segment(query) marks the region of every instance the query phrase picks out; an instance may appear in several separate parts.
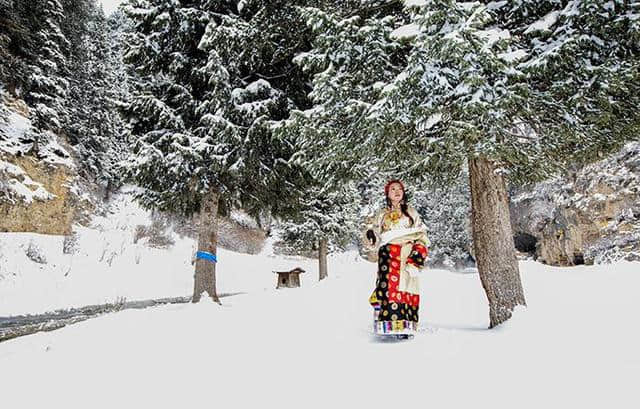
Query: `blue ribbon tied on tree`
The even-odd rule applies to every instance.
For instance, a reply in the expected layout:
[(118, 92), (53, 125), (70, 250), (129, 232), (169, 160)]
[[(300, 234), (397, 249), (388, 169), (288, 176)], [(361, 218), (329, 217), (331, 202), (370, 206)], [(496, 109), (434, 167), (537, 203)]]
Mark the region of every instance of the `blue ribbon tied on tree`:
[(196, 259), (201, 259), (206, 260), (212, 262), (217, 262), (217, 256), (214, 254), (208, 252), (202, 251), (198, 251), (196, 254)]

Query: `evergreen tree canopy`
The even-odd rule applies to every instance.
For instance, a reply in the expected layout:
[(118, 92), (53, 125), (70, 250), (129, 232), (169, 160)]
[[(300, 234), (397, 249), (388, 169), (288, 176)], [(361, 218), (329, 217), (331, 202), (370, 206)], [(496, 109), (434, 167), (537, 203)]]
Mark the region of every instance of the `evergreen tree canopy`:
[(296, 142), (300, 152), (296, 158), (298, 163), (305, 166), (318, 179), (335, 183), (349, 174), (361, 179), (375, 173), (378, 164), (370, 155), (375, 142), (363, 131), (367, 126), (367, 112), (376, 101), (380, 91), (380, 86), (391, 81), (400, 70), (403, 59), (403, 47), (389, 38), (398, 21), (392, 16), (381, 18), (371, 18), (364, 21), (358, 16), (343, 19), (331, 13), (315, 8), (308, 7), (301, 10), (309, 26), (314, 30), (313, 50), (298, 55), (294, 61), (302, 66), (305, 71), (313, 74), (313, 88), (310, 97), (314, 105), (311, 109), (293, 112), (290, 119), (284, 122), (279, 131), (297, 136)]
[(316, 250), (320, 240), (327, 240), (329, 251), (343, 250), (353, 242), (361, 220), (359, 212), (359, 193), (352, 182), (338, 186), (324, 185), (315, 185), (307, 187), (299, 201), (297, 211), (294, 216), (286, 220), (281, 226), (282, 230), (281, 238), (288, 247), (289, 251), (302, 252)]
[[(29, 108), (29, 118), (34, 126), (19, 141), (21, 153), (31, 153), (39, 160), (67, 161), (70, 153), (78, 158), (78, 170), (83, 177), (106, 184), (117, 179), (115, 164), (124, 149), (122, 138), (124, 125), (116, 109), (124, 97), (127, 81), (120, 75), (120, 46), (112, 33), (117, 27), (108, 25), (101, 7), (96, 6), (96, 0), (36, 0), (32, 2), (1, 0), (0, 8), (0, 83), (13, 97), (23, 98)], [(58, 137), (75, 148), (69, 153), (57, 142)]]
[(25, 95), (25, 99), (34, 109), (34, 125), (41, 130), (59, 131), (67, 120), (68, 113), (64, 104), (67, 95), (69, 84), (67, 78), (67, 61), (70, 45), (61, 28), (64, 18), (64, 10), (59, 0), (40, 0), (31, 10), (34, 14), (31, 20), (34, 34), (33, 41), (35, 48), (31, 67), (27, 85), (29, 92)]
[[(77, 42), (69, 66), (74, 74), (70, 80), (69, 99), (71, 122), (65, 127), (65, 133), (70, 144), (74, 146), (82, 164), (82, 171), (104, 187), (117, 185), (121, 177), (118, 173), (117, 165), (126, 150), (124, 121), (118, 111), (127, 99), (129, 76), (123, 68), (121, 39), (123, 27), (127, 22), (120, 13), (115, 13), (107, 20), (101, 8), (89, 7), (75, 20), (85, 23), (76, 30), (81, 35), (72, 37)], [(91, 5), (93, 0), (86, 2)]]
[(222, 214), (235, 206), (242, 207), (256, 217), (263, 211), (282, 213), (290, 211), (287, 198), (299, 191), (294, 185), (303, 179), (288, 160), (294, 151), (287, 135), (273, 135), (270, 122), (286, 118), (291, 108), (304, 106), (306, 99), (302, 70), (291, 62), (293, 56), (305, 46), (308, 33), (292, 1), (151, 1), (133, 0), (124, 10), (135, 23), (125, 58), (142, 78), (128, 111), (135, 141), (134, 155), (129, 168), (131, 177), (144, 189), (139, 197), (146, 206), (187, 214), (199, 211), (202, 195), (214, 191), (221, 195), (220, 210)]
[[(309, 25), (319, 34), (310, 53), (296, 60), (306, 68), (315, 72), (312, 96), (316, 105), (310, 110), (295, 113), (288, 126), (296, 129), (313, 128), (302, 144), (311, 157), (317, 158), (317, 169), (327, 169), (325, 158), (337, 157), (346, 161), (344, 168), (376, 164), (401, 176), (433, 178), (458, 175), (469, 156), (481, 155), (497, 161), (513, 180), (541, 179), (570, 161), (591, 159), (614, 149), (637, 134), (640, 119), (637, 109), (640, 97), (638, 32), (639, 6), (633, 2), (570, 1), (458, 2), (451, 0), (409, 1), (412, 24), (399, 27), (392, 17), (376, 18), (363, 24), (356, 19), (343, 19), (317, 9), (308, 9)], [(377, 44), (380, 51), (377, 58), (369, 54), (367, 68), (379, 67), (376, 76), (352, 63)], [(385, 27), (371, 42), (356, 38), (352, 33), (375, 29)], [(410, 47), (405, 59), (394, 59), (391, 50), (402, 50), (401, 43)], [(339, 114), (321, 116), (335, 104), (341, 104)], [(353, 112), (355, 116), (339, 124), (335, 119)], [(328, 149), (333, 153), (327, 157), (316, 155)], [(381, 64), (385, 56), (396, 64)]]

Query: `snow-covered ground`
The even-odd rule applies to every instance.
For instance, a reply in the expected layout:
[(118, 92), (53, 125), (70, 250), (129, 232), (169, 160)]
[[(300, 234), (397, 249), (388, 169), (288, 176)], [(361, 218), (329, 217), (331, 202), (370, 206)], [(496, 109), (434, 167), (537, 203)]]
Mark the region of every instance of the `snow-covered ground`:
[[(502, 327), (488, 331), (487, 303), (477, 274), (462, 274), (432, 269), (422, 280), (421, 330), (414, 340), (398, 342), (377, 342), (369, 333), (371, 313), (367, 300), (374, 283), (375, 265), (360, 259), (353, 252), (330, 257), (329, 278), (318, 284), (315, 260), (282, 259), (266, 253), (254, 256), (222, 251), (220, 259), (219, 283), (221, 291), (240, 291), (246, 294), (224, 298), (222, 307), (210, 302), (121, 311), (46, 333), (40, 333), (0, 343), (0, 406), (10, 408), (140, 408), (213, 407), (232, 408), (281, 407), (289, 408), (392, 407), (407, 405), (423, 408), (637, 408), (640, 402), (637, 384), (640, 373), (640, 296), (640, 263), (555, 268), (531, 262), (520, 263), (528, 306)], [(168, 251), (133, 246), (120, 236), (95, 236), (93, 254), (84, 247), (86, 268), (74, 264), (66, 282), (47, 266), (56, 262), (51, 249), (44, 269), (25, 272), (11, 292), (2, 284), (0, 317), (8, 311), (39, 311), (50, 304), (60, 306), (125, 296), (132, 298), (187, 295), (192, 288), (191, 243), (185, 238)], [(300, 289), (275, 290), (273, 270), (294, 263), (307, 269)], [(106, 267), (93, 260), (107, 242), (112, 250), (123, 248), (117, 240), (124, 240), (124, 250)], [(15, 235), (12, 244), (5, 234), (1, 245), (15, 249), (27, 240), (25, 235)], [(131, 224), (144, 215), (131, 207)], [(115, 225), (123, 222), (123, 210), (111, 219)]]
[[(95, 217), (89, 228), (78, 226), (74, 228), (76, 235), (75, 244), (68, 244), (69, 251), (64, 252), (64, 237), (29, 233), (0, 233), (0, 317), (13, 315), (41, 313), (58, 309), (115, 302), (191, 295), (193, 288), (193, 267), (191, 262), (195, 249), (195, 240), (168, 232), (175, 243), (170, 250), (149, 247), (147, 238), (136, 239), (136, 226), (151, 226), (151, 214), (133, 202), (131, 191), (126, 189), (113, 199), (105, 216)], [(241, 255), (219, 248), (218, 253), (219, 280), (218, 291), (222, 293), (257, 291), (274, 288), (277, 280), (273, 270), (290, 270), (298, 265), (306, 270), (315, 268), (317, 261), (300, 258), (274, 258), (268, 248), (262, 256)], [(301, 281), (312, 280), (311, 274), (302, 274)]]

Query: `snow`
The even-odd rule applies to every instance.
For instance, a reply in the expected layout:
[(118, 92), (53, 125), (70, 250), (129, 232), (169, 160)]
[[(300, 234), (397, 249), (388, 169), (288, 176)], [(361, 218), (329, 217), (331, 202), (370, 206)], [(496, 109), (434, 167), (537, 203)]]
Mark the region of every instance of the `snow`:
[[(0, 233), (0, 317), (4, 316), (44, 312), (58, 309), (115, 302), (122, 299), (131, 300), (185, 296), (190, 295), (193, 289), (193, 267), (191, 263), (195, 250), (195, 240), (172, 233), (170, 238), (175, 242), (170, 251), (150, 246), (147, 238), (136, 239), (137, 226), (151, 226), (151, 214), (133, 202), (131, 187), (126, 189), (120, 194), (116, 195), (106, 214), (102, 216), (96, 216), (89, 227), (75, 226), (77, 249), (69, 254), (63, 254), (64, 237), (29, 233)], [(299, 265), (304, 269), (312, 269), (315, 263), (307, 259), (263, 257), (237, 254), (223, 249), (218, 249), (218, 265), (222, 272), (219, 278), (218, 292), (262, 291), (275, 286), (274, 270), (289, 270)], [(36, 246), (48, 262), (44, 264), (31, 261), (26, 254), (28, 248)], [(261, 266), (259, 269), (243, 268), (244, 263)], [(233, 217), (237, 220), (247, 216), (240, 213), (234, 213)], [(225, 271), (239, 271), (234, 275), (224, 276)], [(303, 275), (303, 282), (311, 277)]]
[(499, 57), (507, 62), (511, 63), (526, 58), (528, 54), (525, 50), (519, 49), (517, 50), (516, 50), (499, 54)]
[(399, 39), (397, 40), (406, 39), (410, 39), (415, 37), (419, 35), (421, 31), (420, 25), (413, 23), (409, 23), (411, 24), (404, 25), (398, 28), (391, 32), (390, 37), (393, 39)]
[(477, 30), (476, 35), (482, 38), (486, 43), (485, 47), (491, 47), (497, 42), (501, 40), (507, 40), (511, 38), (511, 34), (510, 34), (509, 30), (488, 29), (486, 30)]
[(431, 129), (434, 126), (442, 121), (442, 113), (438, 112), (429, 116), (429, 117), (424, 125), (424, 129), (427, 130)]
[(106, 15), (108, 15), (115, 11), (118, 6), (126, 0), (99, 0), (103, 7), (103, 9)]
[(39, 154), (44, 157), (43, 161), (53, 165), (62, 165), (73, 170), (76, 166), (72, 158), (68, 151), (59, 143), (58, 136), (50, 132), (46, 132), (49, 136), (46, 145), (40, 149)]
[[(15, 156), (29, 151), (32, 147), (32, 143), (22, 143), (20, 139), (30, 139), (25, 137), (25, 134), (31, 130), (32, 125), (30, 120), (24, 116), (13, 110), (7, 110), (7, 119), (6, 123), (0, 122), (0, 154), (5, 153)], [(49, 131), (43, 131), (41, 137), (46, 142), (40, 149), (38, 153), (43, 159), (44, 162), (54, 165), (63, 165), (69, 168), (74, 168), (75, 166), (69, 153), (58, 141), (58, 136)]]
[(0, 122), (0, 148), (0, 152), (4, 151), (5, 152), (14, 155), (24, 150), (24, 146), (18, 142), (31, 127), (31, 123), (29, 119), (12, 110), (7, 110), (7, 123)]
[[(636, 385), (640, 362), (637, 289), (640, 285), (639, 263), (623, 262), (607, 265), (556, 268), (529, 261), (519, 262), (528, 308), (518, 310), (511, 321), (489, 331), (487, 303), (478, 275), (431, 270), (423, 277), (420, 331), (412, 341), (382, 342), (372, 339), (369, 331), (371, 312), (367, 299), (373, 287), (376, 266), (351, 252), (334, 255), (329, 259), (329, 278), (318, 283), (316, 260), (282, 258), (269, 252), (252, 256), (221, 250), (218, 281), (221, 291), (238, 291), (244, 294), (223, 298), (221, 307), (210, 301), (112, 313), (51, 332), (40, 333), (0, 343), (0, 381), (3, 407), (113, 408), (118, 407), (184, 407), (214, 402), (225, 409), (255, 407), (311, 408), (410, 405), (444, 408), (490, 407), (495, 408), (537, 408), (543, 407), (624, 408), (637, 404)], [(0, 236), (0, 253), (15, 264), (17, 277), (25, 279), (20, 286), (6, 289), (6, 258), (0, 262), (0, 317), (21, 310), (39, 311), (53, 304), (81, 304), (100, 296), (177, 296), (189, 294), (192, 287), (191, 241), (177, 238), (174, 247), (165, 251), (131, 244), (132, 226), (149, 222), (149, 215), (122, 195), (103, 219), (94, 221), (91, 231), (79, 231), (79, 250), (66, 283), (47, 265), (63, 266), (62, 237), (16, 234)], [(295, 265), (305, 269), (301, 288), (275, 290), (275, 275), (270, 271)], [(41, 247), (49, 263), (38, 271), (13, 251), (29, 241)], [(110, 268), (95, 261), (96, 253), (106, 245), (118, 253)], [(42, 301), (33, 295), (32, 286), (40, 286)]]
[[(223, 299), (222, 307), (206, 301), (197, 305), (170, 306), (112, 314), (49, 333), (41, 333), (0, 344), (1, 383), (3, 387), (3, 402), (35, 407), (45, 403), (73, 408), (88, 404), (99, 407), (135, 406), (171, 407), (196, 404), (211, 398), (226, 409), (261, 405), (287, 407), (333, 407), (337, 405), (383, 405), (398, 401), (427, 402), (434, 407), (466, 407), (483, 403), (487, 392), (498, 385), (500, 389), (491, 395), (492, 408), (511, 407), (516, 400), (522, 408), (534, 408), (549, 404), (577, 407), (627, 407), (634, 398), (635, 375), (640, 368), (639, 333), (635, 321), (638, 302), (634, 292), (640, 282), (636, 264), (622, 263), (611, 268), (593, 267), (553, 269), (530, 262), (521, 263), (530, 308), (518, 312), (513, 320), (497, 330), (486, 330), (486, 304), (477, 275), (433, 271), (423, 279), (422, 329), (414, 340), (401, 343), (374, 343), (368, 332), (370, 313), (366, 300), (373, 283), (374, 264), (355, 260), (355, 254), (344, 254), (330, 259), (330, 278), (322, 283), (305, 282), (301, 289), (269, 290)], [(386, 393), (375, 385), (396, 374), (410, 395)], [(254, 259), (249, 267), (261, 269)], [(228, 274), (241, 274), (242, 270), (232, 270)]]
[(427, 0), (404, 0), (404, 2), (406, 7), (418, 6), (423, 6), (427, 4)]
[(46, 190), (43, 185), (33, 180), (18, 166), (0, 159), (0, 175), (4, 181), (10, 201), (13, 196), (18, 198), (25, 203), (31, 203), (35, 200), (39, 200), (43, 201), (52, 199), (56, 196)]
[(538, 31), (549, 31), (553, 25), (557, 22), (560, 11), (552, 11), (545, 16), (541, 19), (530, 25), (523, 33), (527, 34)]
[(497, 10), (498, 10), (506, 5), (508, 5), (509, 2), (506, 0), (502, 0), (504, 1), (496, 1), (488, 3), (486, 7), (487, 7), (487, 10), (492, 10), (490, 11)]

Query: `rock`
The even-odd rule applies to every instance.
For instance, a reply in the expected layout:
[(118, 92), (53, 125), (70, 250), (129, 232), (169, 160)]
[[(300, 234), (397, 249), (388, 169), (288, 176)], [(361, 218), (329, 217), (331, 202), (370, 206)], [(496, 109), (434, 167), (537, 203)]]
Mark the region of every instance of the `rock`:
[(70, 235), (72, 231), (72, 223), (77, 215), (86, 210), (90, 210), (92, 206), (90, 202), (82, 199), (72, 192), (73, 183), (75, 176), (72, 170), (62, 165), (53, 165), (36, 161), (31, 156), (12, 157), (8, 155), (4, 157), (7, 162), (19, 167), (29, 178), (43, 187), (50, 195), (47, 200), (36, 199), (31, 201), (7, 200), (0, 200), (0, 232), (34, 232), (44, 234)]
[(607, 262), (623, 259), (632, 260), (640, 257), (640, 143), (634, 142), (626, 145), (620, 152), (608, 159), (587, 166), (569, 177), (557, 179), (539, 184), (528, 191), (522, 190), (512, 195), (511, 214), (516, 246), (519, 250), (532, 252), (538, 260), (548, 264), (562, 266)]

